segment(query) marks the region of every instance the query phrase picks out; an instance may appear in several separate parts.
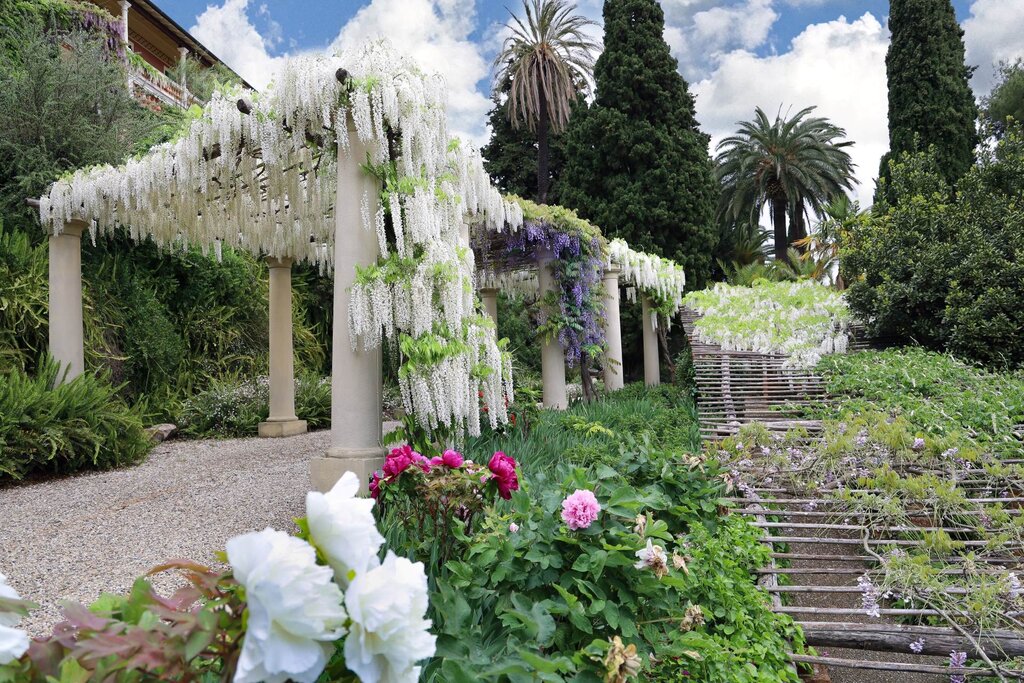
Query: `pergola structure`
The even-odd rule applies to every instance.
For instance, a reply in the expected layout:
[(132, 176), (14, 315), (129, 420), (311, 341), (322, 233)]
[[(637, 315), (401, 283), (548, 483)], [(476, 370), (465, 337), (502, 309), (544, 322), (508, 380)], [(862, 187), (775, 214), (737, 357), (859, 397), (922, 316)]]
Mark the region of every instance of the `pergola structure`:
[[(86, 168), (56, 182), (38, 202), (41, 221), (50, 234), (50, 351), (71, 379), (84, 371), (81, 265), (81, 238), (124, 229), (135, 242), (152, 241), (165, 250), (196, 246), (219, 254), (224, 244), (266, 259), (270, 270), (270, 413), (259, 429), (261, 436), (284, 436), (305, 432), (306, 425), (295, 413), (290, 270), (297, 261), (314, 264), (334, 274), (332, 366), (332, 435), (330, 450), (310, 464), (313, 487), (326, 491), (346, 471), (356, 471), (364, 485), (382, 461), (382, 374), (380, 346), (384, 338), (402, 339), (407, 356), (428, 349), (405, 365), (399, 379), (407, 411), (429, 428), (444, 425), (479, 433), (481, 393), (493, 425), (507, 420), (504, 398), (512, 399), (511, 365), (496, 345), (494, 288), (480, 291), (489, 317), (480, 313), (474, 291), (477, 275), (468, 226), (492, 235), (517, 231), (523, 223), (523, 206), (494, 190), (476, 152), (452, 143), (448, 135), (443, 81), (426, 75), (383, 43), (374, 43), (349, 54), (291, 60), (274, 87), (262, 95), (218, 94), (182, 136), (122, 165)], [(609, 361), (605, 365), (610, 389), (622, 387), (621, 375), (608, 373), (622, 361), (618, 317), (618, 267), (603, 270)], [(545, 404), (565, 408), (565, 356), (556, 338), (545, 343)], [(611, 257), (641, 289), (665, 273), (649, 268), (648, 257), (621, 246)], [(541, 292), (554, 287), (550, 253), (535, 263)], [(678, 268), (669, 295), (681, 301), (683, 277)], [(657, 381), (657, 345), (652, 333), (653, 383)]]

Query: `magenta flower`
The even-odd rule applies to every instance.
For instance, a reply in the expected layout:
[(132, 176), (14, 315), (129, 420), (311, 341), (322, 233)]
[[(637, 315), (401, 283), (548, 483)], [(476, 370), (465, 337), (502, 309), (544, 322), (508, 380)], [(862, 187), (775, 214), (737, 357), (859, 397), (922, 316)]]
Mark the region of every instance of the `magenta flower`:
[(428, 473), (431, 471), (431, 460), (424, 456), (416, 452), (413, 452), (413, 463), (419, 467), (423, 472)]
[(587, 529), (597, 518), (601, 508), (593, 492), (589, 490), (577, 490), (562, 501), (562, 518), (571, 530)]
[(462, 466), (464, 459), (462, 455), (456, 451), (450, 449), (445, 451), (442, 457), (443, 464), (452, 469), (456, 469)]
[(379, 470), (372, 474), (368, 485), (370, 494), (373, 499), (377, 499), (379, 496), (382, 479), (382, 474)]
[(519, 489), (518, 479), (516, 472), (516, 463), (514, 459), (503, 452), (499, 451), (494, 453), (489, 462), (488, 466), (493, 475), (492, 478), (497, 484), (499, 494), (502, 498), (507, 500), (511, 498), (511, 492)]
[(423, 456), (416, 452), (408, 445), (406, 445), (393, 449), (386, 458), (383, 470), (386, 479), (390, 479), (399, 475), (415, 462), (426, 461), (429, 469), (429, 463)]

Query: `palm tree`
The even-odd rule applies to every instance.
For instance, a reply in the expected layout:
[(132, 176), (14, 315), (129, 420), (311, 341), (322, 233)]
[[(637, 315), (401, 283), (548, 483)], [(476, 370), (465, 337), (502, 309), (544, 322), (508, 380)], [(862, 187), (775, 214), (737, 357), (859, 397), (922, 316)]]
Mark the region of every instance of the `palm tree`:
[[(761, 108), (756, 108), (754, 121), (739, 123), (738, 134), (725, 138), (717, 147), (716, 174), (722, 185), (721, 213), (734, 220), (750, 218), (754, 222), (766, 205), (770, 208), (774, 230), (775, 256), (779, 261), (787, 259), (789, 246), (806, 235), (804, 218), (808, 208), (818, 216), (827, 202), (852, 188), (854, 164), (845, 149), (854, 143), (842, 140), (846, 132), (823, 117), (808, 117), (815, 107), (807, 107), (788, 120), (778, 114), (772, 122)], [(787, 216), (792, 217), (792, 225), (787, 236)]]
[(510, 82), (508, 113), (514, 129), (525, 123), (538, 139), (537, 194), (539, 203), (546, 203), (549, 181), (549, 134), (562, 133), (568, 123), (571, 106), (591, 80), (594, 61), (593, 54), (599, 46), (586, 35), (585, 29), (597, 24), (575, 13), (576, 7), (565, 0), (523, 0), (526, 22), (513, 15), (508, 27), (512, 34), (504, 41), (502, 50), (495, 60), (497, 83)]

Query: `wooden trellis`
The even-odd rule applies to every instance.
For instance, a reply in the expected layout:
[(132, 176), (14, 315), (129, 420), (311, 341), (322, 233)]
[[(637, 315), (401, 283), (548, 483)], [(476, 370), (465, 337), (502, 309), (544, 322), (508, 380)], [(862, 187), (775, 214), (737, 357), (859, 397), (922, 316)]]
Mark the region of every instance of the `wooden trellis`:
[[(926, 608), (880, 608), (880, 618), (866, 617), (857, 580), (878, 565), (877, 549), (888, 547), (914, 548), (924, 542), (914, 536), (924, 531), (941, 529), (962, 539), (966, 549), (986, 547), (987, 542), (965, 526), (925, 527), (878, 526), (856, 513), (832, 509), (836, 502), (819, 488), (794, 484), (795, 476), (784, 482), (773, 481), (772, 472), (754, 457), (737, 464), (737, 475), (749, 484), (733, 501), (738, 506), (734, 513), (749, 516), (752, 524), (763, 530), (762, 541), (770, 548), (770, 565), (757, 569), (758, 583), (770, 594), (774, 611), (790, 615), (803, 630), (808, 645), (868, 652), (903, 654), (899, 661), (833, 656), (792, 655), (793, 662), (819, 666), (937, 676), (991, 676), (998, 671), (1004, 680), (1022, 680), (1024, 674), (1006, 670), (999, 661), (1024, 655), (1024, 634), (1009, 630), (988, 630), (977, 634), (958, 626), (924, 626), (896, 623), (895, 618), (942, 617), (939, 611)], [(682, 317), (693, 351), (702, 437), (711, 442), (737, 433), (743, 426), (757, 422), (778, 436), (799, 428), (813, 441), (821, 435), (822, 423), (801, 419), (801, 407), (828, 399), (823, 379), (812, 371), (785, 367), (786, 355), (724, 350), (718, 345), (699, 341), (694, 333), (695, 313), (687, 310)], [(971, 503), (1001, 502), (1014, 509), (1009, 514), (1022, 515), (1024, 492), (1014, 491), (1006, 498), (973, 470), (956, 474)], [(1023, 549), (1006, 544), (1000, 552), (982, 555), (971, 564), (951, 562), (943, 574), (1004, 570), (1024, 567)], [(971, 659), (988, 658), (991, 667), (954, 669), (935, 657), (946, 658), (952, 650), (966, 652)], [(851, 349), (867, 348), (863, 334), (855, 330)]]

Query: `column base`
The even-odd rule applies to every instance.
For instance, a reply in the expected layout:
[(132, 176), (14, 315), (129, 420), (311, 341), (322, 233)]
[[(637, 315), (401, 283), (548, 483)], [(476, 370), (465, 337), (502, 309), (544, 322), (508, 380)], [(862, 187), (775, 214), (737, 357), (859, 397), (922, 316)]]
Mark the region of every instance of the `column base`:
[(353, 472), (359, 477), (360, 485), (360, 493), (364, 494), (368, 493), (368, 485), (372, 474), (383, 466), (384, 460), (384, 448), (353, 449), (334, 447), (328, 450), (326, 457), (313, 458), (310, 462), (310, 476), (312, 489), (323, 492), (329, 491), (345, 472)]
[(293, 420), (271, 421), (263, 422), (258, 425), (258, 436), (264, 438), (274, 438), (287, 437), (302, 434), (308, 431), (306, 420)]

